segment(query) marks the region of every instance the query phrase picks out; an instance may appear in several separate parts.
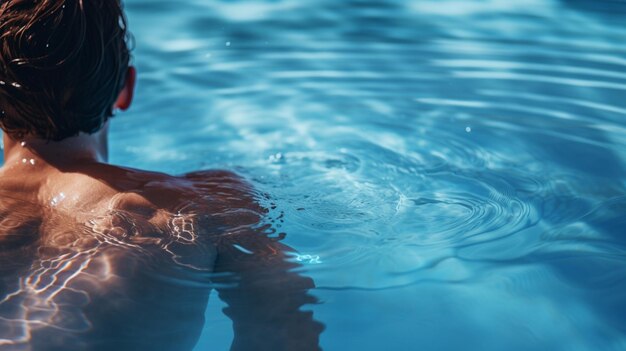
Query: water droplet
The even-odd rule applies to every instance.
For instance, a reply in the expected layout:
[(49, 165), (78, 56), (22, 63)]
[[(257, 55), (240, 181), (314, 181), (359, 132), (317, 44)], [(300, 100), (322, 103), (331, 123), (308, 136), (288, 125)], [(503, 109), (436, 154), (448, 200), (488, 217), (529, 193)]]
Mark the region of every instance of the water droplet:
[(29, 163), (32, 165), (35, 165), (36, 161), (34, 159), (30, 159)]
[(26, 143), (27, 142), (23, 141), (19, 144), (23, 147), (27, 146), (26, 145)]
[(471, 133), (472, 132), (472, 128), (468, 126), (468, 127), (465, 128), (465, 130), (467, 133)]
[(53, 198), (50, 202), (51, 206), (55, 206), (57, 205), (67, 197), (65, 195), (62, 191), (61, 193)]
[(280, 152), (269, 156), (269, 161), (272, 162), (281, 163), (285, 161), (285, 156), (281, 153)]
[(46, 46), (46, 48), (49, 48), (49, 43), (47, 43)]
[(20, 88), (22, 87), (19, 83), (15, 82), (14, 81), (11, 85), (16, 88)]
[(25, 158), (23, 160), (22, 158), (22, 163), (25, 164), (29, 161)]
[(229, 46), (231, 46), (231, 42), (229, 41), (224, 44), (228, 47)]

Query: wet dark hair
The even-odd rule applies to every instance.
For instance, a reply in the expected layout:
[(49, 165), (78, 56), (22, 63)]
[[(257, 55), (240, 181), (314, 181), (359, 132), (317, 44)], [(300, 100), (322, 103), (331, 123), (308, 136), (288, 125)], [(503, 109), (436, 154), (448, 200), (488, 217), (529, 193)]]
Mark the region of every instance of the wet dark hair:
[(32, 137), (58, 141), (84, 132), (91, 134), (97, 132), (113, 114), (112, 107), (124, 85), (130, 60), (129, 39), (126, 20), (120, 0), (0, 0), (0, 127), (13, 138)]

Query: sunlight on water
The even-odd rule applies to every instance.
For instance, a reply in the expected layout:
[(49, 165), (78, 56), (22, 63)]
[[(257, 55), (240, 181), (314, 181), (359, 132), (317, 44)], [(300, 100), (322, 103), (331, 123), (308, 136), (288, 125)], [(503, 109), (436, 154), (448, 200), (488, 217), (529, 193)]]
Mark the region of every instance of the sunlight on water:
[[(501, 350), (626, 351), (626, 240), (622, 234), (626, 221), (626, 49), (625, 3), (617, 1), (544, 0), (505, 1), (295, 0), (262, 1), (126, 0), (130, 26), (136, 39), (135, 62), (139, 71), (139, 90), (134, 110), (116, 117), (112, 125), (111, 155), (113, 163), (177, 174), (201, 169), (224, 168), (234, 170), (252, 182), (269, 210), (264, 223), (299, 252), (289, 259), (317, 284), (311, 292), (321, 301), (304, 307), (326, 326), (321, 345), (326, 350)], [(0, 320), (0, 339), (18, 329), (26, 341), (30, 329), (64, 319), (56, 315), (63, 284), (51, 284), (57, 277), (69, 280), (93, 258), (88, 251), (63, 253), (46, 261), (1, 301), (20, 300), (10, 320)], [(184, 260), (185, 246), (197, 240), (192, 214), (170, 213), (170, 239), (160, 246), (176, 266), (203, 272), (206, 268)], [(197, 350), (229, 348), (233, 333), (217, 296), (212, 296)], [(123, 233), (104, 231), (111, 219), (97, 218), (90, 222), (98, 237), (94, 245), (128, 243)], [(109, 280), (105, 254), (92, 276)], [(86, 320), (74, 318), (60, 328), (89, 328)], [(75, 302), (90, 298), (78, 290), (65, 297)], [(196, 283), (187, 276), (175, 277), (182, 285)], [(63, 203), (63, 192), (49, 201), (54, 206)], [(239, 252), (253, 254), (252, 249), (239, 245)]]

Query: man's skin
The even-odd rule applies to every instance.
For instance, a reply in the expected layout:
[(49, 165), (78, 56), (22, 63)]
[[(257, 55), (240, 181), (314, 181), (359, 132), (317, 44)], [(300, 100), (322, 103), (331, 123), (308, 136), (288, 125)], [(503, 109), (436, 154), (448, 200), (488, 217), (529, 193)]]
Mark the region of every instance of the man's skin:
[[(259, 225), (267, 211), (255, 201), (254, 190), (237, 175), (223, 171), (196, 172), (179, 177), (107, 165), (107, 125), (93, 135), (82, 134), (55, 143), (26, 137), (17, 141), (4, 134), (5, 165), (0, 169), (0, 350), (192, 350), (203, 327), (204, 313), (211, 288), (216, 288), (228, 307), (224, 312), (232, 319), (235, 333), (232, 350), (318, 350), (322, 325), (314, 321), (310, 312), (300, 311), (303, 305), (316, 302), (307, 292), (314, 284), (292, 270), (298, 266), (288, 260), (291, 249), (262, 233), (268, 228)], [(135, 79), (135, 69), (130, 67), (126, 84), (114, 107), (125, 111), (132, 102)]]

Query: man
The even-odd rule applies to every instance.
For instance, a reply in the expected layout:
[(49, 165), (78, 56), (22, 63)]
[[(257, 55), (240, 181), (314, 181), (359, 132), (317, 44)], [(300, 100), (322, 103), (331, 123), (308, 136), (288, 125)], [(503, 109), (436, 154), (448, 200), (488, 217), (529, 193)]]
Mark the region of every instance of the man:
[(233, 320), (235, 335), (232, 350), (317, 350), (322, 326), (300, 307), (316, 300), (305, 293), (313, 286), (312, 281), (290, 271), (297, 266), (289, 261), (290, 249), (268, 236), (272, 229), (259, 225), (267, 211), (257, 203), (254, 190), (237, 175), (224, 171), (197, 172), (180, 177), (107, 165), (107, 129), (114, 111), (129, 109), (133, 98), (136, 73), (130, 62), (125, 18), (119, 0), (10, 0), (0, 2), (0, 126), (3, 130), (5, 164), (0, 170), (0, 350), (191, 350), (199, 337), (210, 290), (214, 286), (229, 306), (224, 312)]

